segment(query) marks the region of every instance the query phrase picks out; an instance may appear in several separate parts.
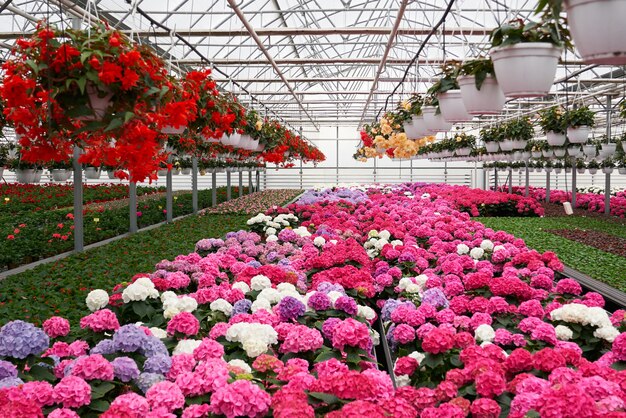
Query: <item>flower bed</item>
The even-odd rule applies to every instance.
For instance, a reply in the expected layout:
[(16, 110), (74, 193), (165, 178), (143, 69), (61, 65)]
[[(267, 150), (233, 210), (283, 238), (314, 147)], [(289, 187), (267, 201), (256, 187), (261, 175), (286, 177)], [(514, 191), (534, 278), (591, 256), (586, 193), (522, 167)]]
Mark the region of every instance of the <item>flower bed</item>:
[[(580, 208), (591, 212), (604, 213), (605, 207), (605, 199), (604, 194), (600, 194), (594, 191), (588, 193), (578, 192), (576, 196), (576, 208)], [(621, 218), (626, 218), (626, 190), (611, 192), (610, 203), (611, 207), (610, 214)], [(561, 204), (564, 202), (571, 202), (572, 193), (561, 190), (550, 190), (550, 202)], [(545, 201), (546, 197), (546, 189), (541, 187), (529, 187), (529, 196), (541, 201)], [(525, 187), (513, 186), (513, 192), (520, 195), (525, 195)]]
[[(73, 207), (73, 185), (47, 184), (43, 185), (9, 183), (0, 185), (0, 216), (7, 215), (14, 215), (28, 212)], [(129, 196), (128, 186), (119, 184), (103, 184), (99, 185), (83, 185), (83, 198), (84, 204), (96, 203), (128, 198)], [(166, 188), (147, 187), (139, 186), (136, 191), (138, 196), (160, 192)]]
[(224, 202), (217, 206), (203, 210), (200, 214), (221, 213), (237, 213), (250, 215), (265, 211), (273, 206), (280, 206), (302, 194), (302, 190), (292, 189), (270, 189), (244, 196)]
[[(71, 250), (73, 246), (73, 214), (71, 209), (24, 212), (16, 215), (0, 217), (0, 268), (12, 268)], [(84, 211), (84, 240), (87, 245), (128, 232), (129, 218), (129, 207), (127, 202), (110, 208), (103, 206), (95, 207), (91, 205)], [(140, 229), (166, 220), (166, 204), (165, 195), (158, 198), (138, 202), (138, 225)], [(175, 217), (193, 212), (191, 192), (175, 195), (173, 207)], [(199, 208), (211, 206), (211, 190), (200, 190), (198, 194)], [(226, 201), (226, 188), (218, 188), (218, 201)]]
[[(267, 237), (248, 231), (230, 232), (222, 239), (206, 239), (197, 243), (196, 252), (158, 263), (155, 271), (138, 275), (108, 291), (95, 289), (85, 299), (90, 312), (74, 325), (59, 317), (47, 319), (42, 330), (22, 321), (13, 321), (0, 328), (0, 355), (7, 361), (0, 364), (0, 416), (15, 416), (15, 410), (30, 416), (142, 416), (309, 417), (438, 417), (559, 416), (619, 416), (624, 411), (626, 342), (623, 311), (607, 314), (602, 296), (583, 292), (576, 281), (558, 278), (562, 264), (553, 253), (538, 253), (510, 234), (485, 228), (444, 197), (447, 186), (405, 186), (368, 190), (368, 200), (353, 204), (344, 201), (298, 204), (255, 216), (249, 224)], [(375, 348), (381, 337), (373, 328), (381, 317), (394, 359), (394, 377), (376, 367)]]

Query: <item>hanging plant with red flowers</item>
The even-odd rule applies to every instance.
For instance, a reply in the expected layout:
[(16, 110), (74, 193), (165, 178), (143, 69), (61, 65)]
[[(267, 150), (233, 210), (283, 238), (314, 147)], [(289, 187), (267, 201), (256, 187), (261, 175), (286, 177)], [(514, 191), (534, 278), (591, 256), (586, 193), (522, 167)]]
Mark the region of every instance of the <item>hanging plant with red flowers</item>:
[(110, 29), (103, 23), (84, 31), (69, 30), (60, 31), (40, 23), (31, 38), (18, 40), (10, 58), (3, 64), (4, 76), (0, 94), (6, 105), (5, 114), (8, 121), (14, 126), (23, 150), (23, 159), (33, 162), (61, 161), (78, 144), (84, 151), (80, 161), (93, 165), (107, 165), (128, 169), (132, 181), (141, 181), (147, 178), (153, 178), (160, 162), (165, 158), (158, 133), (162, 124), (172, 122), (173, 117), (178, 115), (172, 105), (163, 107), (164, 115), (158, 113), (164, 98), (173, 88), (162, 61), (150, 48), (134, 44), (120, 33)]

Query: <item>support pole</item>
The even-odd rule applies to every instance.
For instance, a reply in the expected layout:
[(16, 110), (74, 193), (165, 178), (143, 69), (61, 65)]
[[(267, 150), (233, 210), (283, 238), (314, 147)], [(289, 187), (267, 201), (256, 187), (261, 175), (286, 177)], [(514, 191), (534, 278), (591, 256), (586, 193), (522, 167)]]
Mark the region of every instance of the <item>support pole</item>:
[(258, 170), (255, 172), (256, 184), (255, 188), (257, 192), (260, 191), (260, 173)]
[(546, 174), (546, 196), (545, 201), (549, 203), (550, 201), (550, 186), (551, 184), (550, 179), (550, 175), (551, 175), (550, 171), (547, 171)]
[(129, 184), (129, 219), (130, 223), (129, 230), (130, 233), (134, 233), (138, 231), (137, 216), (137, 204), (136, 183), (131, 181)]
[[(607, 141), (610, 141), (611, 137), (612, 110), (612, 96), (607, 95), (606, 114), (606, 129)], [(611, 178), (609, 173), (605, 173), (605, 204), (604, 213), (609, 215), (611, 211), (610, 202), (610, 190)]]
[(198, 212), (198, 162), (197, 157), (193, 156), (192, 159), (192, 209), (194, 214)]
[(529, 195), (529, 171), (528, 162), (526, 162), (525, 165), (525, 196), (528, 197)]
[(303, 165), (302, 160), (300, 160), (299, 175), (300, 186), (300, 190), (304, 189), (303, 188)]
[(73, 175), (74, 209), (74, 252), (82, 252), (84, 248), (84, 234), (83, 205), (82, 168), (79, 159), (81, 152), (79, 147), (75, 145), (73, 152)]
[(214, 208), (217, 204), (217, 191), (216, 178), (217, 174), (215, 170), (215, 168), (211, 174), (212, 178), (211, 180), (212, 184), (212, 205)]
[(495, 166), (494, 168), (494, 190), (497, 191), (498, 187), (498, 170)]
[(413, 160), (411, 157), (410, 162), (410, 181), (412, 184), (413, 180)]
[(227, 187), (226, 191), (227, 195), (227, 199), (228, 201), (231, 200), (231, 171), (227, 169), (226, 176)]
[(571, 204), (573, 210), (576, 206), (577, 188), (577, 175), (576, 162), (576, 158), (572, 158), (572, 187), (571, 185), (572, 191)]
[(444, 183), (448, 184), (448, 173), (447, 166), (447, 162), (448, 161), (444, 162)]
[(509, 181), (508, 190), (509, 194), (512, 194), (513, 192), (513, 184), (512, 186), (513, 178), (512, 180), (513, 173), (512, 168), (509, 168)]
[(243, 171), (239, 171), (239, 176), (238, 191), (239, 197), (242, 197), (243, 195)]
[(375, 157), (374, 160), (374, 167), (373, 171), (374, 183), (377, 183), (377, 173), (376, 169), (377, 165), (377, 157)]
[[(173, 205), (172, 176), (173, 176), (171, 168), (168, 168), (166, 178), (166, 219), (167, 223), (172, 222), (173, 216)], [(172, 160), (171, 154), (168, 158), (168, 165), (171, 164), (171, 158)]]
[(252, 174), (252, 170), (248, 171), (248, 194), (252, 194), (254, 192), (253, 189)]

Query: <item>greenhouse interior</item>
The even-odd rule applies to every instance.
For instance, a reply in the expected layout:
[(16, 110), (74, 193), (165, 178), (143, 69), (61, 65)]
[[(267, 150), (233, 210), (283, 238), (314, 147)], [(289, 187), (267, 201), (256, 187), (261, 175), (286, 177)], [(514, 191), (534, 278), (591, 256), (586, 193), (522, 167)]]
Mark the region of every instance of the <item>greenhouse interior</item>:
[(0, 418), (236, 418), (371, 418), (626, 417), (626, 24), (626, 0), (0, 0)]

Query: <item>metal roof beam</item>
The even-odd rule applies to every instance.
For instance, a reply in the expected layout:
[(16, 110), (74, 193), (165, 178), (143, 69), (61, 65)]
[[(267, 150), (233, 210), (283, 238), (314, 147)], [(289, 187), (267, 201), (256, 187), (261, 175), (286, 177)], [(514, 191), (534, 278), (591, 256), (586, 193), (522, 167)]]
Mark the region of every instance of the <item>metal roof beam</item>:
[[(249, 60), (243, 59), (225, 59), (215, 58), (210, 61), (217, 66), (226, 66), (233, 65), (240, 66), (245, 65), (249, 66), (264, 65), (272, 65), (272, 63), (279, 65), (345, 65), (362, 64), (369, 65), (380, 64), (382, 57), (355, 57), (352, 58), (273, 58), (271, 62), (267, 60), (259, 59), (253, 59)], [(423, 58), (418, 60), (419, 65), (424, 65), (439, 66), (446, 61), (441, 58), (435, 58), (427, 59)], [(389, 58), (385, 61), (387, 65), (407, 65), (411, 62), (411, 58)], [(580, 66), (586, 65), (583, 60), (560, 60), (561, 65)], [(180, 65), (199, 65), (203, 62), (193, 59), (186, 59), (182, 60), (173, 60)]]

